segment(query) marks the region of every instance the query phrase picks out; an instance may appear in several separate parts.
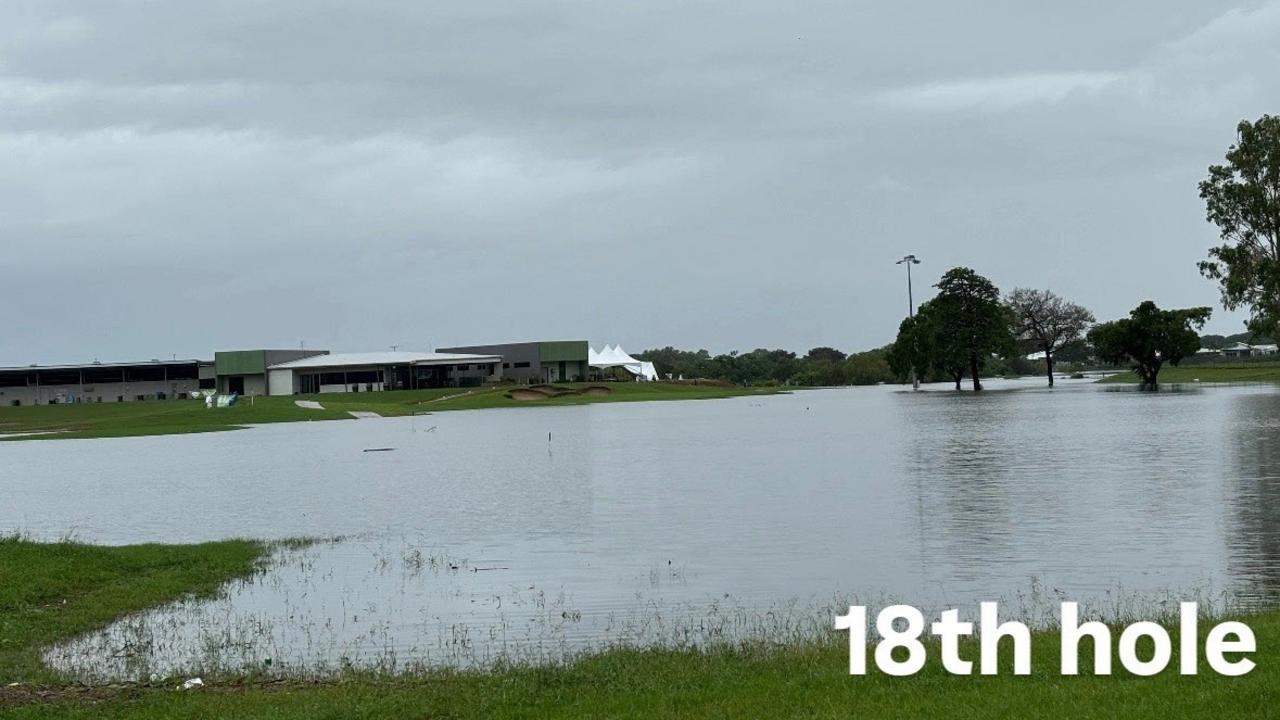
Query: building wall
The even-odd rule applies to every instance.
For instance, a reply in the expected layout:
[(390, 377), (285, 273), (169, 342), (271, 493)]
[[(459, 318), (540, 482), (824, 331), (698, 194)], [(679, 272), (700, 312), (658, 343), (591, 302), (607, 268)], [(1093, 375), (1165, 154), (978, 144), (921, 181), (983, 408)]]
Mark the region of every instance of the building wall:
[(149, 400), (157, 400), (162, 392), (166, 399), (178, 399), (181, 394), (187, 396), (199, 389), (199, 382), (196, 378), (166, 381), (136, 381), (132, 382), (92, 383), (68, 385), (42, 385), (38, 389), (33, 386), (0, 388), (0, 406), (12, 406), (15, 401), (24, 406), (55, 403), (110, 403), (122, 401)]
[(259, 350), (245, 350), (241, 351), (215, 351), (215, 372), (218, 377), (241, 375), (251, 375), (263, 373), (266, 367), (265, 351)]
[(290, 369), (280, 369), (278, 370), (269, 370), (267, 376), (267, 394), (274, 396), (284, 396), (298, 393), (298, 384), (294, 371)]
[[(502, 378), (524, 383), (567, 381), (586, 378), (588, 373), (588, 341), (537, 341), (533, 342), (439, 348), (438, 352), (500, 355), (503, 359), (501, 373)], [(564, 372), (560, 373), (562, 361)]]
[[(318, 393), (379, 392), (393, 387), (389, 374), (391, 370), (390, 366), (376, 367), (360, 366), (346, 367), (337, 366), (317, 368), (270, 370), (267, 375), (270, 395), (284, 395), (301, 394), (304, 386), (303, 376), (329, 376), (328, 381), (318, 380)], [(446, 366), (446, 379), (459, 386), (469, 386), (496, 381), (501, 377), (501, 363), (461, 363), (453, 366)], [(353, 377), (358, 373), (363, 374), (376, 371), (378, 380), (357, 380)], [(343, 382), (331, 382), (343, 373), (351, 376)]]
[(588, 355), (588, 341), (549, 341), (537, 343), (541, 359), (544, 363), (559, 361), (567, 361), (574, 362), (579, 361), (586, 362)]
[(168, 399), (176, 399), (182, 395), (190, 395), (199, 389), (202, 362), (194, 361), (152, 362), (119, 365), (91, 363), (80, 366), (70, 365), (0, 369), (0, 406), (70, 403), (89, 403)]
[(588, 343), (584, 341), (553, 341), (539, 343), (541, 371), (542, 379), (550, 382), (580, 379), (585, 380), (588, 376)]
[(240, 377), (244, 380), (244, 396), (269, 395), (269, 385), (266, 372), (269, 366), (328, 353), (324, 350), (262, 350), (221, 351), (215, 352), (214, 366), (217, 380), (216, 388), (219, 393), (231, 393), (231, 378)]
[(216, 370), (214, 364), (210, 362), (202, 362), (198, 368), (198, 375), (201, 389), (216, 389)]
[(502, 363), (464, 363), (457, 366), (450, 367), (449, 377), (463, 385), (470, 383), (474, 384), (490, 382), (496, 382), (502, 378)]

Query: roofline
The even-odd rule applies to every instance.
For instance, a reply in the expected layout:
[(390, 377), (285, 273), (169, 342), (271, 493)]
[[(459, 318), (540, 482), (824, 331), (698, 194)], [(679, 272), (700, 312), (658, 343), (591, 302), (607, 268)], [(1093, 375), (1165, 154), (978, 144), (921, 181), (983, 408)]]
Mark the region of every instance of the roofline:
[(306, 348), (245, 348), (247, 349), (225, 350), (219, 350), (214, 353), (231, 353), (254, 352), (314, 352), (318, 354), (328, 354), (332, 351)]
[(535, 340), (508, 342), (488, 343), (469, 343), (441, 348), (436, 348), (436, 352), (449, 352), (449, 348), (490, 347), (524, 345), (537, 345), (555, 343), (587, 343), (590, 347), (590, 341), (581, 339), (570, 339), (566, 340)]
[[(343, 354), (321, 355), (289, 361), (268, 366), (265, 370), (312, 370), (330, 368), (371, 367), (379, 367), (397, 365), (422, 366), (475, 363), (497, 363), (502, 361), (502, 355), (492, 355), (448, 353), (423, 353), (425, 354), (452, 355), (452, 357), (432, 358), (424, 357), (420, 359), (403, 361), (372, 358), (368, 361), (356, 362), (343, 362)], [(330, 359), (336, 361), (329, 363), (317, 362), (323, 359)]]
[(76, 364), (38, 365), (0, 367), (0, 372), (8, 372), (46, 370), (62, 370), (141, 367), (171, 366), (195, 364), (199, 365), (203, 364), (212, 365), (213, 360), (187, 359), (176, 359), (174, 360), (151, 360), (135, 362), (95, 362)]

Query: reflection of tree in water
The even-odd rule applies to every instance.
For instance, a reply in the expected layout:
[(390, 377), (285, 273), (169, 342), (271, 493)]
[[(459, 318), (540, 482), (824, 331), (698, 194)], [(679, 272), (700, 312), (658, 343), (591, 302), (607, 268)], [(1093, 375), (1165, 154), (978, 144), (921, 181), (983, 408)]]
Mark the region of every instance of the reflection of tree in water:
[(1017, 464), (1012, 456), (1019, 450), (1009, 439), (1009, 425), (1018, 409), (1014, 392), (987, 391), (980, 395), (969, 393), (930, 393), (928, 407), (921, 408), (909, 448), (908, 469), (916, 486), (922, 544), (930, 544), (958, 579), (971, 580), (982, 576), (992, 561), (1007, 556), (1013, 541), (1007, 485)]
[(1280, 441), (1280, 395), (1268, 393), (1237, 396), (1233, 404), (1227, 453), (1228, 463), (1225, 473), (1228, 574), (1235, 586), (1234, 591), (1243, 601), (1255, 603), (1280, 601)]

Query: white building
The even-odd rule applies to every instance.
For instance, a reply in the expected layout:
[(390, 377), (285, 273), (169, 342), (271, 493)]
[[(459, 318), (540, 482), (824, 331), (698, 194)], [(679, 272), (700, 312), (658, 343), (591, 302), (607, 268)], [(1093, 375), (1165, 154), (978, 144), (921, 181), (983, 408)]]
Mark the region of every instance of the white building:
[(387, 390), (407, 390), (427, 388), (477, 386), (486, 382), (495, 382), (501, 378), (502, 357), (497, 355), (397, 351), (393, 352), (323, 354), (271, 365), (266, 368), (267, 393), (272, 396), (340, 392), (371, 392)]

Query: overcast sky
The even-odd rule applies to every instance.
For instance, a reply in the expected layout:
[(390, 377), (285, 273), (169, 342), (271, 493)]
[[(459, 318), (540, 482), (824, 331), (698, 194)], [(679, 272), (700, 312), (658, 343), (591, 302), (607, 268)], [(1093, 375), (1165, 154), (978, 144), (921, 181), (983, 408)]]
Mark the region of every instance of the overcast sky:
[(214, 349), (306, 346), (352, 351), (559, 338), (619, 343), (631, 352), (666, 344), (719, 351), (759, 347), (864, 349), (889, 342), (907, 306), (900, 256), (918, 253), (917, 302), (952, 265), (970, 265), (1002, 287), (1048, 287), (1111, 320), (1148, 298), (1167, 306), (1215, 305), (1214, 332), (1239, 332), (1242, 316), (1217, 309), (1217, 289), (1194, 266), (1216, 240), (1195, 186), (1232, 142), (1237, 121), (1280, 111), (1280, 3), (1154, 2), (949, 2), (432, 2), (0, 0), (0, 364), (212, 355)]

